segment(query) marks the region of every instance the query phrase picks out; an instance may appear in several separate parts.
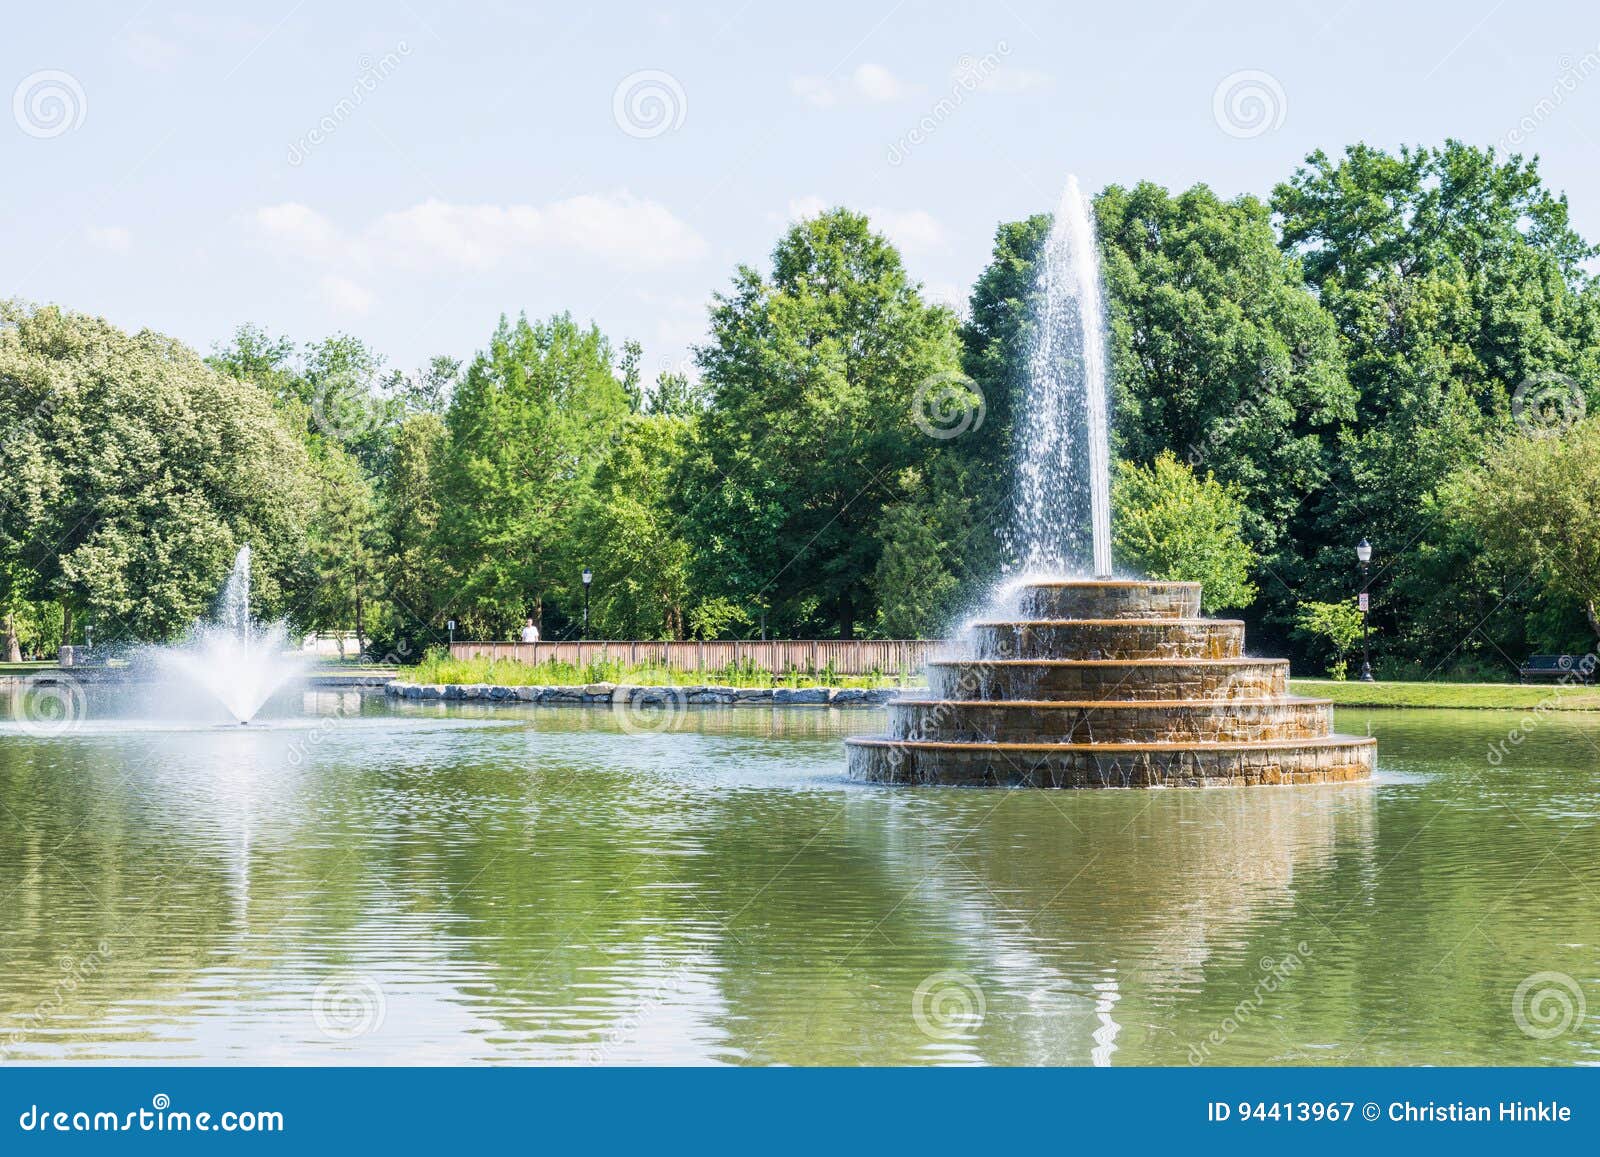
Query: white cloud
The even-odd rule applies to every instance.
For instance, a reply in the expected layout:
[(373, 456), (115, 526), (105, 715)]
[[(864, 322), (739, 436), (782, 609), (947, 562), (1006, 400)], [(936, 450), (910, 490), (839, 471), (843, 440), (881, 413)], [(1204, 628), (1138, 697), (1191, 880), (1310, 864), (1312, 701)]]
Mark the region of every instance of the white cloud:
[(303, 249), (330, 249), (339, 243), (338, 231), (330, 220), (307, 206), (294, 202), (287, 202), (280, 205), (265, 207), (256, 211), (254, 218), (256, 225), (270, 239)]
[(910, 90), (887, 69), (880, 65), (864, 64), (856, 69), (851, 78), (852, 87), (863, 99), (876, 103), (885, 103), (894, 101), (909, 95)]
[(787, 220), (791, 222), (811, 218), (819, 215), (829, 207), (829, 202), (817, 195), (808, 195), (789, 200), (787, 211)]
[(942, 250), (948, 241), (948, 233), (940, 222), (925, 210), (896, 211), (882, 208), (868, 210), (868, 215), (875, 227), (889, 237), (905, 253), (927, 253)]
[(346, 314), (365, 315), (370, 312), (374, 299), (372, 293), (364, 287), (349, 279), (335, 274), (328, 274), (322, 278), (319, 288), (323, 301), (335, 311)]
[[(930, 213), (924, 210), (895, 210), (882, 207), (873, 207), (865, 210), (873, 228), (887, 236), (903, 253), (916, 254), (942, 251), (948, 246), (949, 234), (943, 225)], [(815, 217), (836, 203), (817, 195), (806, 195), (790, 199), (787, 206), (787, 216), (782, 219), (773, 214), (771, 219), (792, 222)]]
[(899, 79), (887, 67), (865, 62), (845, 77), (806, 75), (791, 78), (791, 89), (798, 97), (817, 107), (831, 107), (846, 103), (892, 103), (915, 94), (919, 89)]
[(303, 205), (291, 203), (263, 208), (254, 215), (257, 226), (271, 238), (298, 247), (345, 254), (364, 263), (485, 270), (526, 253), (570, 253), (625, 270), (651, 269), (696, 260), (707, 252), (705, 240), (660, 203), (621, 193), (581, 195), (544, 205), (453, 204), (435, 199), (379, 216), (356, 234), (345, 238), (328, 219)]
[(95, 247), (120, 255), (130, 253), (132, 246), (132, 234), (128, 229), (118, 226), (91, 226), (85, 232), (86, 240)]

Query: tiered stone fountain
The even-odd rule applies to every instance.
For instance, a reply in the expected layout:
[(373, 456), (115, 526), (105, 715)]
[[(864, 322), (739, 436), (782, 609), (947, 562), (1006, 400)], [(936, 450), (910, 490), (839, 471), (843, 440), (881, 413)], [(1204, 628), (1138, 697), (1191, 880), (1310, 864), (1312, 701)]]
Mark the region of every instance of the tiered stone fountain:
[[(1374, 768), (1375, 740), (1332, 735), (1332, 702), (1287, 695), (1288, 661), (1245, 657), (1243, 622), (1202, 618), (1199, 583), (1032, 578), (1005, 591), (984, 620), (971, 624), (955, 650), (928, 666), (929, 696), (890, 702), (888, 736), (847, 740), (851, 775), (876, 782), (1057, 787), (1139, 787), (1318, 783), (1366, 778)], [(1017, 416), (1017, 506), (1009, 539), (1023, 575), (1112, 573), (1106, 325), (1091, 199), (1070, 179), (1040, 253), (1027, 377)]]
[(1077, 580), (1024, 582), (1001, 615), (973, 624), (961, 654), (928, 664), (929, 695), (890, 703), (888, 736), (847, 740), (851, 775), (876, 782), (1086, 788), (1322, 783), (1366, 778), (1374, 767), (1375, 739), (1331, 734), (1332, 701), (1287, 695), (1288, 661), (1244, 657), (1242, 621), (1200, 618), (1200, 585), (1195, 583)]

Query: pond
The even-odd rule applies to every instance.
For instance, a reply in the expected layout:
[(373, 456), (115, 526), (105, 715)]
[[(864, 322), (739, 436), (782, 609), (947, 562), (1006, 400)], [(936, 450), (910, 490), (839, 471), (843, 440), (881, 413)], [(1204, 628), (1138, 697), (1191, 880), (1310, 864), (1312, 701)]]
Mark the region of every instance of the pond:
[(43, 737), (0, 712), (0, 1059), (179, 1063), (1284, 1064), (1568, 1064), (1600, 1061), (1596, 940), (1600, 933), (1600, 716), (1546, 717), (1508, 745), (1522, 715), (1490, 712), (1342, 712), (1339, 729), (1378, 736), (1380, 772), (1371, 783), (1325, 787), (1089, 792), (881, 788), (845, 779), (842, 737), (882, 728), (880, 711), (815, 708), (689, 708), (671, 715), (615, 715), (609, 708), (403, 704), (343, 690), (279, 695), (259, 727), (150, 722), (125, 689), (89, 690), (85, 720)]

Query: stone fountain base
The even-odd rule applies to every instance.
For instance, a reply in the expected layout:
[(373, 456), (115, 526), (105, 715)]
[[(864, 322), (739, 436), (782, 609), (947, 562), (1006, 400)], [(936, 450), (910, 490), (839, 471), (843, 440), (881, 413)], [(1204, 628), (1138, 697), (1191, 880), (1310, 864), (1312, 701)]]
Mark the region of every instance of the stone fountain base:
[(1163, 582), (1071, 581), (1029, 583), (1019, 591), (1014, 616), (975, 624), (971, 656), (930, 662), (928, 696), (891, 702), (888, 735), (846, 740), (851, 775), (873, 782), (1081, 788), (1323, 783), (1367, 778), (1374, 767), (1375, 739), (1332, 735), (1332, 701), (1287, 695), (1288, 662), (1244, 657), (1242, 622), (1200, 618), (1200, 584)]

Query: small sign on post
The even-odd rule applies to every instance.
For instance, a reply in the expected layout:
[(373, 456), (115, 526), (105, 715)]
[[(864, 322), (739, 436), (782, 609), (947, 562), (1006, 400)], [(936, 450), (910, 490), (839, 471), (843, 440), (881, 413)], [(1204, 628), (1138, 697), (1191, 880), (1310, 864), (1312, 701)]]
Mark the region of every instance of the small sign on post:
[(1369, 595), (1365, 592), (1360, 592), (1358, 596), (1358, 605), (1361, 612), (1366, 613), (1369, 609)]

